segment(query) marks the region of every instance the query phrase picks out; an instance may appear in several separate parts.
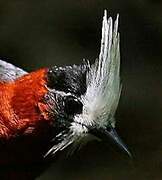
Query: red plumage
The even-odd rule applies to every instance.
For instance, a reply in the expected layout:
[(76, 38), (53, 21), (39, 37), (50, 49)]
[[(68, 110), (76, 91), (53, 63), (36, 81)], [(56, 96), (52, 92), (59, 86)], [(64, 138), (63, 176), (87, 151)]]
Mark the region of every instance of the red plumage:
[[(43, 157), (44, 153), (46, 152), (48, 147), (47, 143), (50, 136), (50, 131), (52, 123), (48, 115), (48, 106), (44, 103), (43, 98), (46, 95), (47, 91), (46, 85), (47, 81), (47, 69), (43, 69), (27, 74), (11, 82), (6, 82), (0, 83), (0, 140), (1, 144), (0, 147), (1, 151), (0, 156), (0, 169), (2, 166), (4, 174), (0, 172), (0, 179), (29, 179), (39, 172), (28, 172), (26, 167), (35, 164), (41, 164)], [(23, 165), (25, 166), (24, 170), (19, 167), (19, 166), (23, 167)], [(12, 165), (13, 167), (17, 166), (20, 168), (13, 169)]]
[(26, 75), (20, 78), (13, 82), (7, 83), (1, 83), (0, 86), (0, 90), (1, 94), (0, 99), (0, 137), (9, 138), (16, 135), (18, 131), (24, 133), (24, 134), (29, 133), (34, 130), (34, 129), (39, 120), (40, 121), (48, 120), (47, 115), (47, 107), (45, 103), (44, 105), (42, 100), (45, 95), (47, 92), (47, 88), (45, 87), (46, 83), (46, 69), (42, 69), (35, 72)]

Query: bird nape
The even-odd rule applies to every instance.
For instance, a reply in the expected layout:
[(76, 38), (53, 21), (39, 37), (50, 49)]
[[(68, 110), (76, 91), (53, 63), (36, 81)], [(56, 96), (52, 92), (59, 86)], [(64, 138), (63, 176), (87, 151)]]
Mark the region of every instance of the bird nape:
[(0, 164), (1, 168), (0, 179), (33, 179), (38, 176), (53, 158), (56, 154), (72, 144), (76, 146), (86, 139), (90, 134), (108, 143), (112, 142), (125, 152), (130, 156), (130, 152), (115, 131), (115, 120), (114, 115), (117, 108), (121, 90), (120, 79), (120, 53), (119, 44), (118, 21), (118, 14), (114, 25), (111, 16), (107, 20), (107, 15), (105, 10), (102, 27), (102, 34), (100, 54), (98, 59), (94, 64), (90, 65), (89, 61), (85, 61), (79, 65), (74, 65), (70, 66), (45, 68), (29, 73), (11, 64), (0, 60)]

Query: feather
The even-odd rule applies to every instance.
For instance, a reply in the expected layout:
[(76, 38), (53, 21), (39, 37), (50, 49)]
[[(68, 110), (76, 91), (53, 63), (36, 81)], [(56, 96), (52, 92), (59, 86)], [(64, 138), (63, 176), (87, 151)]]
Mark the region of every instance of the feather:
[(80, 144), (81, 140), (88, 135), (88, 128), (95, 126), (99, 126), (104, 127), (108, 126), (109, 122), (113, 126), (115, 126), (115, 121), (114, 116), (118, 103), (120, 95), (121, 90), (120, 81), (120, 53), (119, 44), (118, 21), (118, 14), (113, 28), (113, 22), (111, 17), (107, 18), (107, 13), (105, 9), (103, 20), (102, 29), (101, 49), (100, 50), (99, 59), (91, 66), (88, 60), (86, 64), (88, 70), (87, 72), (86, 83), (87, 89), (84, 95), (81, 96), (80, 100), (83, 104), (83, 110), (81, 114), (77, 114), (74, 116), (74, 120), (71, 124), (69, 132), (64, 134), (58, 134), (59, 139), (60, 139), (59, 143), (53, 145), (49, 151), (45, 155), (45, 157), (49, 155), (54, 155), (58, 151), (62, 150), (74, 142), (74, 145)]
[(19, 77), (23, 76), (24, 75), (28, 73), (22, 69), (15, 66), (11, 64), (4, 61), (0, 60), (0, 82), (7, 82), (12, 81), (18, 78)]
[(85, 120), (90, 124), (95, 122), (100, 126), (106, 126), (110, 121), (114, 121), (113, 117), (117, 107), (120, 95), (121, 90), (120, 81), (120, 52), (119, 43), (118, 20), (119, 16), (118, 14), (113, 28), (113, 22), (111, 17), (107, 18), (107, 11), (105, 10), (103, 19), (102, 28), (102, 32), (101, 47), (99, 57), (99, 59), (90, 67), (90, 71), (87, 75), (87, 90), (85, 96), (83, 96), (83, 115)]

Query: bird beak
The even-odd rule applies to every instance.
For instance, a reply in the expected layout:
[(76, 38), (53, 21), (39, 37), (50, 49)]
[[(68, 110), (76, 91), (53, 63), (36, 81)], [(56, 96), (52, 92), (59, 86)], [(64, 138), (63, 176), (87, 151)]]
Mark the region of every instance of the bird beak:
[(121, 150), (125, 153), (130, 157), (132, 158), (132, 156), (130, 152), (125, 144), (118, 135), (116, 131), (113, 127), (112, 127), (108, 129), (104, 128), (95, 128), (90, 130), (90, 133), (95, 136), (106, 142), (107, 142), (111, 143), (110, 142), (115, 145)]

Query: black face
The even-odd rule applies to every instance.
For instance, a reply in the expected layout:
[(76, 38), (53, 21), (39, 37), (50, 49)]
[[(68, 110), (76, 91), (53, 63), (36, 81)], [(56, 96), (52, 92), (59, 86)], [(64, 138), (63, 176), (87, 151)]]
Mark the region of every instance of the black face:
[(67, 130), (74, 118), (74, 115), (83, 113), (82, 112), (83, 104), (81, 103), (80, 98), (86, 91), (86, 74), (88, 70), (88, 65), (85, 63), (81, 65), (66, 66), (64, 67), (55, 67), (49, 68), (48, 75), (48, 81), (47, 86), (51, 89), (45, 99), (51, 108), (52, 111), (51, 116), (53, 113), (54, 117), (54, 124), (55, 130), (56, 128), (58, 132)]
[(66, 114), (70, 116), (74, 116), (76, 114), (80, 114), (82, 113), (83, 105), (78, 99), (73, 96), (66, 96), (64, 102), (64, 110)]
[(64, 67), (53, 67), (49, 69), (48, 74), (48, 87), (49, 87), (56, 90), (65, 92), (66, 93), (70, 93), (78, 97), (82, 95), (86, 92), (86, 73), (88, 69), (88, 67), (86, 63), (85, 63), (81, 65), (66, 66)]

